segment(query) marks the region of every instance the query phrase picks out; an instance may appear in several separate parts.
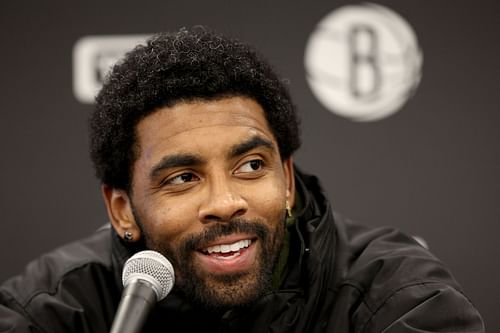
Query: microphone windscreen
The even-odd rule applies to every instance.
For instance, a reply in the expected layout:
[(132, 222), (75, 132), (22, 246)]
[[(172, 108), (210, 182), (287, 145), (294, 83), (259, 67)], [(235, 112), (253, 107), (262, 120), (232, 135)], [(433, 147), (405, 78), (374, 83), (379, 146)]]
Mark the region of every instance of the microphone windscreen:
[(146, 250), (137, 253), (128, 259), (123, 268), (122, 279), (124, 287), (137, 280), (141, 280), (149, 282), (152, 286), (157, 296), (157, 301), (163, 300), (171, 290), (175, 282), (174, 270), (172, 264), (161, 254), (155, 251), (150, 250)]

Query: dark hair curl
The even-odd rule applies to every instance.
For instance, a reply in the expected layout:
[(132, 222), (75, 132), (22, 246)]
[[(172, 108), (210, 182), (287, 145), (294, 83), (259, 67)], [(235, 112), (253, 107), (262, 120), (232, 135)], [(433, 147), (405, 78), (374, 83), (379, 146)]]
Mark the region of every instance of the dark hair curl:
[(90, 119), (90, 153), (98, 179), (104, 184), (129, 191), (131, 184), (131, 174), (133, 165), (138, 155), (135, 129), (140, 120), (162, 107), (167, 107), (182, 101), (200, 100), (212, 100), (233, 96), (243, 96), (251, 98), (258, 102), (263, 108), (270, 127), (278, 143), (282, 160), (288, 158), (300, 145), (299, 126), (295, 108), (292, 103), (287, 88), (264, 59), (249, 46), (237, 40), (229, 38), (203, 27), (195, 27), (190, 29), (183, 28), (175, 33), (162, 33), (154, 35), (143, 45), (137, 46), (113, 67), (96, 99), (96, 108)]

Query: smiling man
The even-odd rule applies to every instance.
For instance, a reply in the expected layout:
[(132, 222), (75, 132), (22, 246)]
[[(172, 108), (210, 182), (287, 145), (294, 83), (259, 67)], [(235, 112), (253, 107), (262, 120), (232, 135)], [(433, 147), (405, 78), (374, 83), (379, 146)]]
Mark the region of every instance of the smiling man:
[(214, 308), (227, 307), (250, 303), (269, 289), (274, 265), (283, 245), (285, 212), (285, 204), (294, 205), (293, 170), (291, 159), (281, 160), (277, 142), (267, 123), (264, 111), (256, 101), (246, 96), (212, 98), (208, 100), (197, 99), (160, 108), (137, 124), (136, 131), (137, 149), (130, 187), (127, 191), (107, 185), (103, 186), (104, 196), (114, 228), (121, 235), (129, 232), (134, 239), (144, 239), (146, 247), (163, 253), (172, 261), (176, 271), (177, 287), (191, 299)]
[(294, 165), (292, 155), (300, 146), (297, 116), (285, 85), (262, 58), (247, 45), (201, 28), (156, 35), (130, 52), (112, 70), (96, 100), (96, 109), (90, 121), (91, 154), (111, 223), (89, 237), (55, 250), (31, 263), (24, 274), (10, 279), (0, 287), (0, 332), (109, 332), (122, 292), (121, 275), (125, 261), (138, 251), (152, 249), (168, 257), (175, 270), (175, 285), (171, 293), (156, 305), (145, 322), (144, 332), (450, 332), (485, 332), (481, 317), (443, 264), (412, 238), (390, 228), (377, 229), (360, 226), (334, 213), (316, 178), (302, 173)]

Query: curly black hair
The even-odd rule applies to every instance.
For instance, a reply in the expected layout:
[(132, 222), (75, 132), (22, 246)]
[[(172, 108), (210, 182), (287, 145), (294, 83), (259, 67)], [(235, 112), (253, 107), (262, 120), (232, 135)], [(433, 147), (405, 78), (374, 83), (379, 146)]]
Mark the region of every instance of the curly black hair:
[(282, 159), (288, 158), (300, 145), (299, 125), (295, 108), (291, 101), (287, 88), (267, 62), (251, 47), (239, 41), (214, 32), (205, 27), (196, 27), (189, 29), (183, 28), (174, 33), (159, 33), (148, 39), (145, 45), (137, 46), (112, 68), (96, 98), (96, 108), (90, 119), (90, 153), (98, 179), (105, 185), (130, 191), (132, 168), (139, 151), (136, 138), (136, 125), (145, 117), (163, 107), (171, 106), (181, 101), (204, 100), (213, 100), (233, 96), (243, 96), (251, 98), (258, 102), (265, 111), (266, 118), (277, 141)]

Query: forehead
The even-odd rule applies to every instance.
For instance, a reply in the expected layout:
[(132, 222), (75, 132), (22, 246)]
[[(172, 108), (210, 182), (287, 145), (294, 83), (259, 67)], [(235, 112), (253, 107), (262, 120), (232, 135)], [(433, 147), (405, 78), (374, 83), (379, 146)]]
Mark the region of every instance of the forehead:
[(257, 102), (252, 99), (244, 97), (231, 97), (222, 99), (209, 101), (200, 100), (178, 103), (170, 107), (163, 107), (140, 121), (137, 128), (138, 141), (142, 157), (146, 153), (150, 153), (159, 147), (175, 149), (179, 144), (188, 145), (196, 141), (200, 138), (210, 141), (216, 136), (220, 137), (238, 133), (245, 136), (252, 136), (259, 135), (275, 142), (272, 132), (268, 125), (263, 109)]

